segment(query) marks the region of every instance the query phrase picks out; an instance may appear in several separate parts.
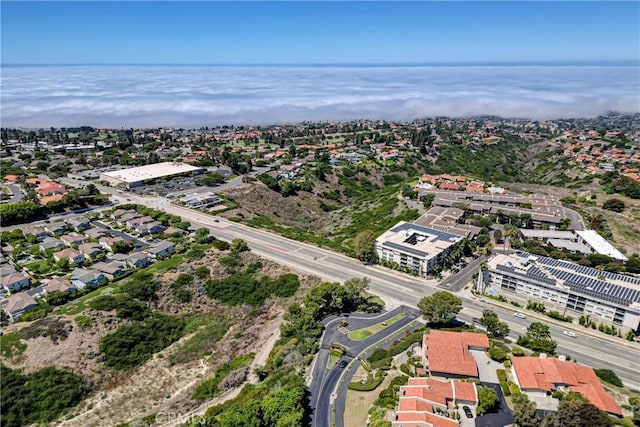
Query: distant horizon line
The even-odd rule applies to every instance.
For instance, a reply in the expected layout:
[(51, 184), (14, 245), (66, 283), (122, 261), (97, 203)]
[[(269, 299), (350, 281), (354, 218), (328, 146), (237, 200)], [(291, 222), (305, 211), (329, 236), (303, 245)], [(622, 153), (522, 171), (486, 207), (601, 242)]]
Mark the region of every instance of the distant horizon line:
[(190, 66), (195, 67), (330, 67), (357, 68), (378, 67), (382, 68), (407, 67), (465, 67), (502, 66), (506, 67), (513, 66), (640, 66), (640, 59), (628, 59), (626, 60), (541, 60), (519, 61), (485, 61), (417, 62), (356, 62), (350, 63), (346, 62), (324, 63), (303, 62), (277, 63), (129, 63), (125, 62), (119, 63), (0, 63), (0, 67), (78, 67), (82, 66), (91, 67), (129, 66), (134, 67), (138, 66), (155, 67), (186, 67)]

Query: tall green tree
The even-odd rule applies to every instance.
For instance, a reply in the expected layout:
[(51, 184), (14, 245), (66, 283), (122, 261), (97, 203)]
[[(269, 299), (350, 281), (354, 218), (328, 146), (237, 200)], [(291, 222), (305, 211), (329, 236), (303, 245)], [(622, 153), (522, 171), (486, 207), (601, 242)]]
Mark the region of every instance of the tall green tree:
[(374, 233), (370, 230), (364, 230), (357, 235), (354, 239), (353, 243), (354, 247), (354, 252), (357, 258), (363, 261), (372, 261), (375, 257), (375, 252), (374, 248), (376, 237)]
[(535, 403), (529, 400), (526, 394), (512, 396), (512, 400), (514, 408), (513, 414), (516, 422), (519, 427), (540, 427), (541, 420), (536, 413), (537, 408)]
[(564, 400), (559, 404), (557, 412), (553, 412), (546, 416), (542, 423), (542, 427), (591, 427), (595, 426), (602, 427), (608, 427), (612, 425), (611, 421), (608, 415), (587, 401), (582, 399), (575, 399), (573, 400)]
[(439, 291), (428, 297), (423, 297), (418, 303), (418, 307), (421, 311), (425, 319), (431, 323), (438, 324), (443, 324), (448, 323), (455, 318), (458, 313), (462, 310), (462, 300), (456, 296), (446, 291)]

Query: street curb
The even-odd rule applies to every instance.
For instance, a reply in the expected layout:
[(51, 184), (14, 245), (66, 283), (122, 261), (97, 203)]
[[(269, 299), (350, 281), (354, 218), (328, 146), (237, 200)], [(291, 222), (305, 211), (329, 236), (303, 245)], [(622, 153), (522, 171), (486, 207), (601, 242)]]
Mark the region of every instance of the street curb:
[[(640, 344), (627, 341), (622, 338), (616, 339), (606, 334), (595, 334), (592, 329), (582, 327), (578, 328), (575, 326), (581, 326), (573, 323), (563, 322), (557, 320), (530, 310), (526, 311), (527, 316), (535, 319), (554, 324), (554, 325), (568, 330), (572, 330), (584, 335), (601, 340), (606, 341), (612, 344), (634, 350), (640, 350)], [(513, 311), (520, 311), (518, 307), (480, 295), (468, 294), (470, 298), (475, 297), (476, 299), (492, 305)]]

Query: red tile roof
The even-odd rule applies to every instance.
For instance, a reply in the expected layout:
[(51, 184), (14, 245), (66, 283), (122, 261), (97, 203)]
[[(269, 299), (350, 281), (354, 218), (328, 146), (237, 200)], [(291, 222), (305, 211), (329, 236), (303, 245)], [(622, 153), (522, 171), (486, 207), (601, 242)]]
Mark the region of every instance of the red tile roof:
[(553, 358), (525, 357), (512, 358), (512, 365), (520, 387), (524, 389), (554, 390), (556, 385), (568, 386), (571, 391), (579, 392), (595, 406), (604, 411), (618, 415), (622, 415), (620, 408), (612, 397), (606, 393), (593, 369), (582, 366), (572, 362), (563, 361)]
[(458, 422), (451, 419), (436, 415), (432, 413), (424, 412), (398, 412), (396, 420), (393, 424), (396, 425), (401, 425), (404, 427), (408, 427), (419, 426), (424, 427), (425, 423), (429, 424), (433, 427), (458, 427)]
[(489, 341), (485, 334), (478, 333), (462, 332), (464, 333), (433, 330), (425, 339), (425, 354), (428, 360), (428, 366), (430, 371), (473, 377), (478, 377), (478, 372), (475, 360), (469, 352), (469, 346), (486, 350), (489, 348)]

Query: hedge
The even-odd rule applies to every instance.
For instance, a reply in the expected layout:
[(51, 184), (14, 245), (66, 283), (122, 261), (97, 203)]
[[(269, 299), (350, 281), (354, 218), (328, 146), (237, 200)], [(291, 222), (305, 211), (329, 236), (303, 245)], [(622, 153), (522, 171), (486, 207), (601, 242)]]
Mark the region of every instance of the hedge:
[(511, 394), (507, 380), (507, 375), (506, 371), (502, 369), (497, 369), (496, 372), (502, 390), (504, 395), (506, 396), (510, 396)]
[(511, 395), (516, 396), (522, 394), (520, 389), (518, 385), (511, 381), (510, 382), (509, 380), (508, 385)]
[(359, 391), (370, 391), (374, 390), (381, 384), (387, 374), (380, 370), (378, 375), (369, 375), (365, 383), (357, 382), (349, 382), (348, 389)]

